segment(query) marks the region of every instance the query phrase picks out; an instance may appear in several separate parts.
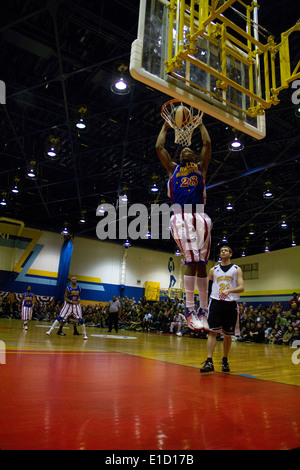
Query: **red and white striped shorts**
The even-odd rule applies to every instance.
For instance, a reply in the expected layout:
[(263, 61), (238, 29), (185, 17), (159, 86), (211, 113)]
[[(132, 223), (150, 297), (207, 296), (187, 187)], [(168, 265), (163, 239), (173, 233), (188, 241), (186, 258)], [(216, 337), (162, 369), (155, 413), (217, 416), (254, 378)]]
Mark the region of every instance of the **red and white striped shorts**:
[(80, 304), (76, 305), (74, 304), (70, 304), (65, 301), (58, 318), (65, 321), (69, 316), (73, 316), (76, 319), (81, 319), (82, 317), (82, 309)]
[(183, 212), (175, 212), (172, 216), (170, 222), (171, 232), (173, 237), (185, 259), (185, 264), (200, 263), (198, 262), (207, 263), (210, 254), (212, 222), (209, 216), (204, 213), (187, 213)]
[(22, 321), (30, 321), (32, 317), (32, 307), (30, 307), (22, 306), (21, 313), (21, 317)]

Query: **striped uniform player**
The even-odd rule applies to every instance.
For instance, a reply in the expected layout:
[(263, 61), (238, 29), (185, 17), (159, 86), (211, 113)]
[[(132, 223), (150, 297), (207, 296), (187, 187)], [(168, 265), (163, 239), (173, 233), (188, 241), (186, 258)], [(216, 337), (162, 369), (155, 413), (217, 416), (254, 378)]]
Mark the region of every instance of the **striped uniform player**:
[(58, 317), (54, 322), (50, 329), (46, 334), (50, 335), (55, 327), (59, 324), (66, 321), (70, 316), (77, 320), (81, 326), (83, 330), (83, 339), (87, 339), (86, 330), (84, 322), (82, 316), (82, 309), (80, 303), (81, 287), (78, 286), (76, 277), (72, 277), (71, 281), (71, 285), (67, 286), (65, 291), (64, 302), (63, 306)]
[(31, 291), (31, 286), (28, 286), (26, 292), (22, 295), (21, 306), (21, 319), (23, 322), (23, 329), (26, 330), (28, 329), (27, 324), (27, 322), (31, 320), (32, 316), (32, 312), (34, 299), (33, 293)]
[(206, 200), (206, 189), (199, 163), (188, 162), (184, 165), (177, 165), (174, 170), (173, 174), (168, 183), (168, 194), (172, 201), (174, 208), (170, 223), (172, 235), (185, 259), (185, 264), (207, 263), (210, 251), (210, 247), (211, 239), (210, 235), (212, 223), (210, 218), (204, 212), (204, 207)]
[[(165, 147), (166, 136), (169, 124), (165, 121), (156, 142), (156, 151), (162, 164), (168, 172), (170, 177), (168, 184), (168, 194), (172, 201), (173, 214), (170, 223), (172, 235), (185, 259), (184, 285), (186, 294), (186, 309), (185, 314), (189, 327), (193, 329), (203, 329), (207, 324), (205, 316), (207, 312), (208, 294), (208, 282), (206, 268), (210, 250), (212, 222), (208, 215), (204, 213), (204, 207), (206, 200), (206, 192), (205, 183), (206, 175), (211, 156), (211, 143), (209, 135), (203, 123), (199, 124), (203, 146), (198, 159), (191, 148), (184, 148), (180, 155), (180, 165), (173, 162)], [(199, 293), (200, 307), (197, 313), (194, 301), (195, 283)]]

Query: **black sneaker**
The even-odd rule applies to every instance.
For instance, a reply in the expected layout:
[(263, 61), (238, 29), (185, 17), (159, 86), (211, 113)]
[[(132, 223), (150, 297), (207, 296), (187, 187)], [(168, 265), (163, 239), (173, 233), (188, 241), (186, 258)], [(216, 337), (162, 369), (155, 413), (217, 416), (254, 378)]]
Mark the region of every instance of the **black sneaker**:
[(210, 372), (214, 371), (214, 367), (213, 363), (209, 360), (206, 360), (205, 364), (204, 365), (200, 370), (201, 373), (206, 372)]
[(230, 369), (229, 364), (227, 360), (222, 359), (222, 371), (225, 372), (230, 372)]

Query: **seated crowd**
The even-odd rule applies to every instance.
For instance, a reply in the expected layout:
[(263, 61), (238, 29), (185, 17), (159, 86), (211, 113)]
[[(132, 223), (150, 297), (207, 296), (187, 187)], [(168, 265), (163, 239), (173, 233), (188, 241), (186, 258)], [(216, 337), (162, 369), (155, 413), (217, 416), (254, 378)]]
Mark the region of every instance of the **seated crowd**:
[[(263, 343), (282, 345), (291, 345), (293, 341), (300, 340), (300, 298), (294, 294), (287, 309), (283, 308), (282, 304), (273, 302), (268, 307), (260, 305), (255, 308), (244, 303), (239, 305), (240, 333), (235, 339), (242, 342)], [(177, 334), (179, 336), (187, 335), (199, 338), (206, 338), (208, 333), (203, 331), (197, 332), (193, 331), (188, 328), (184, 317), (185, 305), (183, 300), (177, 298), (173, 300), (169, 298), (155, 302), (148, 302), (144, 296), (137, 302), (132, 298), (119, 298), (121, 306), (119, 318), (119, 329), (148, 332)], [(107, 328), (107, 321), (108, 313), (106, 304), (99, 304), (95, 305), (82, 305), (84, 319), (86, 326), (92, 326), (100, 328)], [(58, 317), (61, 305), (53, 300), (50, 304), (38, 302), (34, 304), (32, 320), (52, 322)], [(21, 319), (21, 307), (18, 301), (11, 302), (4, 297), (0, 304), (0, 318), (8, 318)]]

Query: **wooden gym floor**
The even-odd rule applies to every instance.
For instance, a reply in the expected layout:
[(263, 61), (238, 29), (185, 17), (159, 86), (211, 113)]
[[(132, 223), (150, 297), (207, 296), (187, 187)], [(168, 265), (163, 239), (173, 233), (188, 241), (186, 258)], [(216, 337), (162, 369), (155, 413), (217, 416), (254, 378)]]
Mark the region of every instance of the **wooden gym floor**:
[(292, 356), (296, 350), (289, 347), (273, 345), (259, 345), (233, 342), (230, 357), (231, 373), (221, 373), (222, 342), (217, 343), (214, 361), (215, 373), (200, 374), (199, 369), (206, 356), (206, 340), (151, 333), (131, 332), (120, 329), (118, 335), (93, 327), (87, 327), (88, 340), (84, 341), (81, 336), (73, 336), (72, 325), (65, 326), (66, 337), (56, 335), (57, 330), (49, 337), (45, 334), (50, 324), (30, 322), (28, 331), (23, 331), (21, 321), (0, 319), (0, 405), (1, 409), (0, 450), (151, 450), (156, 451), (179, 450), (288, 450), (300, 447), (300, 409), (299, 405), (300, 379), (300, 364), (293, 363)]

